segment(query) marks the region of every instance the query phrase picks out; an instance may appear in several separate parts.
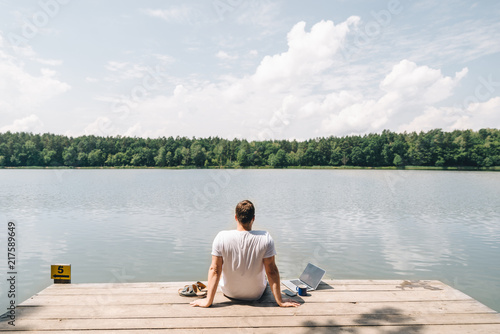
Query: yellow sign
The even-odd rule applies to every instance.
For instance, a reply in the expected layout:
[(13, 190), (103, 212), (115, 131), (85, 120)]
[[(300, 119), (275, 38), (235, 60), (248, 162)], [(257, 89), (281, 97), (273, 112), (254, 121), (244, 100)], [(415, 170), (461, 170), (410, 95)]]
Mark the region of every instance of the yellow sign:
[(66, 264), (62, 265), (63, 264), (59, 264), (57, 265), (51, 265), (51, 279), (70, 280), (71, 280), (71, 265)]

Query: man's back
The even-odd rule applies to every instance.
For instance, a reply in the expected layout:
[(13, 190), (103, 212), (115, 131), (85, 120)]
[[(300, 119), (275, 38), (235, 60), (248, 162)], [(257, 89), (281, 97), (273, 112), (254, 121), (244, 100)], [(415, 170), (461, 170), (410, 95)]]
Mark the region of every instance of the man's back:
[(254, 300), (260, 298), (265, 289), (266, 285), (265, 273), (263, 259), (276, 255), (274, 242), (268, 232), (264, 231), (244, 231), (233, 230), (229, 231), (223, 231), (218, 234), (213, 242), (212, 255), (223, 257), (223, 262), (221, 288), (225, 295), (232, 298), (247, 300)]
[(296, 307), (301, 305), (294, 301), (283, 301), (280, 290), (280, 282), (279, 271), (275, 261), (276, 251), (271, 237), (266, 231), (251, 231), (255, 218), (255, 208), (252, 202), (246, 199), (237, 204), (235, 211), (235, 219), (237, 223), (237, 229), (230, 231), (222, 231), (215, 238), (212, 249), (212, 261), (208, 273), (208, 285), (207, 298), (194, 301), (189, 304), (193, 306), (209, 307), (213, 303), (219, 281), (224, 294), (231, 298), (247, 300), (255, 300), (261, 297), (266, 287), (265, 275), (267, 275), (272, 293), (278, 305), (284, 307)]

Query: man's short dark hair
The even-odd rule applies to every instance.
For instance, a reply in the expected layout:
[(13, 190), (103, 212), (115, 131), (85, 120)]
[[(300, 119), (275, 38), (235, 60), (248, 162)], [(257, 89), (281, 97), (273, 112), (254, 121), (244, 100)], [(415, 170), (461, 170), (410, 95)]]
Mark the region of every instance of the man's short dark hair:
[(249, 224), (253, 219), (255, 215), (255, 208), (252, 202), (248, 200), (244, 200), (237, 204), (235, 211), (237, 220), (242, 224)]

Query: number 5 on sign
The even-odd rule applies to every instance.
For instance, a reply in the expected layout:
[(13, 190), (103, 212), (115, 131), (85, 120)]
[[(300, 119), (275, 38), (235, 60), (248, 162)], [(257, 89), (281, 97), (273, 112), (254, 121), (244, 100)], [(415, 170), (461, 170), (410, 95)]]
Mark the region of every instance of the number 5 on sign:
[(57, 264), (55, 265), (51, 265), (51, 279), (55, 279), (55, 283), (62, 281), (71, 281), (71, 265), (69, 264)]

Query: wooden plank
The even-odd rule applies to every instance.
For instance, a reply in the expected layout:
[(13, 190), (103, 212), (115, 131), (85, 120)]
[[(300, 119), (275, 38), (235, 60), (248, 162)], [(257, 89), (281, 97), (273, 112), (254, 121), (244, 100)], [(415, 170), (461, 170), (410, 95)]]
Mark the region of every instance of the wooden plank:
[[(235, 328), (231, 330), (231, 334), (248, 334), (252, 333), (259, 334), (267, 333), (286, 334), (303, 334), (322, 333), (343, 334), (347, 333), (362, 334), (399, 333), (412, 334), (487, 334), (498, 333), (498, 329), (487, 325), (473, 325), (445, 326), (397, 326), (357, 327), (336, 327), (300, 328), (296, 327), (268, 328)], [(159, 329), (137, 330), (121, 330), (116, 332), (122, 334), (145, 334), (149, 333), (158, 334), (196, 333), (213, 334), (220, 334), (221, 329)], [(111, 333), (107, 330), (79, 330), (77, 334), (106, 334)], [(43, 334), (75, 334), (75, 331), (43, 331)], [(40, 334), (39, 330), (21, 332), (24, 334)]]
[[(170, 293), (176, 294), (180, 287), (170, 288), (151, 287), (139, 289), (133, 288), (124, 288), (121, 287), (117, 288), (100, 289), (86, 288), (64, 289), (46, 289), (36, 294), (39, 295), (88, 295), (111, 294), (132, 294), (136, 293), (145, 294)], [(318, 290), (313, 293), (331, 293), (341, 291), (349, 291), (356, 292), (367, 291), (365, 292), (374, 291), (402, 291), (400, 287), (393, 285), (349, 285), (351, 286), (343, 285), (338, 285), (333, 288), (326, 290)], [(424, 288), (406, 288), (402, 290), (424, 290)], [(284, 286), (281, 286), (281, 290), (288, 289)], [(441, 289), (447, 289), (444, 285)]]
[(115, 319), (47, 319), (43, 320), (31, 319), (26, 319), (19, 322), (15, 330), (21, 330), (25, 328), (41, 328), (53, 330), (70, 329), (116, 329), (181, 328), (211, 328), (270, 327), (327, 327), (350, 326), (373, 326), (406, 325), (454, 325), (475, 323), (480, 324), (495, 324), (500, 326), (500, 319), (498, 314), (477, 315), (459, 315), (454, 314), (434, 315), (425, 314), (421, 315), (406, 315), (393, 310), (392, 314), (369, 313), (371, 314), (349, 315), (307, 316), (297, 316), (289, 317), (285, 316), (237, 317), (202, 317), (194, 318), (190, 317), (184, 318), (132, 318), (119, 320)]
[(278, 308), (268, 288), (264, 298), (256, 302), (236, 302), (228, 300), (219, 292), (216, 297), (216, 304), (207, 309), (189, 307), (189, 301), (196, 299), (178, 296), (177, 291), (186, 282), (154, 282), (142, 283), (53, 285), (18, 306), (16, 316), (16, 327), (9, 326), (4, 319), (0, 321), (0, 331), (31, 333), (42, 331), (46, 334), (52, 332), (62, 334), (72, 329), (95, 334), (118, 330), (121, 334), (134, 333), (192, 332), (215, 333), (226, 331), (233, 333), (306, 333), (327, 332), (378, 333), (383, 332), (420, 333), (485, 333), (500, 332), (500, 318), (499, 314), (461, 292), (438, 281), (370, 280), (325, 280), (318, 291), (313, 291), (310, 296), (294, 298), (305, 303), (297, 308)]
[(204, 329), (217, 328), (222, 329), (245, 328), (264, 328), (299, 327), (331, 327), (384, 326), (409, 326), (413, 327), (435, 325), (448, 325), (453, 326), (475, 324), (487, 324), (494, 328), (500, 330), (500, 318), (496, 313), (482, 316), (474, 315), (416, 315), (407, 315), (399, 313), (391, 314), (384, 314), (373, 313), (352, 316), (338, 315), (320, 316), (296, 316), (292, 317), (280, 316), (245, 317), (226, 317), (222, 318), (206, 317), (192, 318), (144, 318), (138, 319), (134, 318), (115, 320), (117, 319), (47, 319), (43, 320), (29, 319), (18, 321), (16, 326), (10, 331), (20, 331), (41, 328), (45, 330), (80, 330), (85, 329), (100, 330), (159, 329)]
[[(67, 285), (55, 284), (49, 286), (45, 289), (56, 289), (67, 290), (85, 288), (99, 289), (100, 288), (104, 289), (113, 288), (132, 288), (136, 289), (151, 288), (168, 288), (177, 289), (187, 284), (195, 283), (195, 281), (188, 282), (148, 282), (126, 283), (75, 283)], [(354, 285), (358, 285), (362, 286), (365, 285), (372, 286), (383, 285), (396, 286), (413, 284), (416, 285), (424, 285), (448, 286), (445, 284), (436, 280), (418, 280), (414, 281), (406, 280), (323, 280), (318, 287), (319, 290), (328, 288), (328, 286), (336, 286), (343, 285), (347, 286)], [(201, 281), (206, 284), (206, 281)]]
[(178, 288), (187, 284), (195, 283), (195, 281), (190, 282), (146, 282), (112, 283), (84, 283), (60, 284), (53, 284), (47, 287), (46, 290), (51, 289), (58, 289), (67, 290), (85, 288), (97, 289), (122, 288), (131, 288), (135, 289), (152, 288)]
[(251, 304), (245, 305), (228, 302), (213, 305), (210, 309), (193, 308), (186, 304), (132, 305), (115, 305), (111, 306), (99, 305), (91, 305), (74, 307), (60, 306), (41, 306), (27, 307), (19, 306), (16, 311), (18, 319), (36, 318), (34, 319), (69, 318), (77, 319), (82, 318), (114, 318), (118, 319), (130, 317), (132, 314), (135, 318), (152, 317), (203, 317), (209, 315), (213, 317), (221, 317), (228, 316), (228, 308), (231, 316), (279, 316), (288, 315), (292, 316), (299, 315), (309, 316), (318, 315), (322, 316), (334, 314), (347, 315), (376, 313), (381, 314), (390, 313), (394, 310), (406, 314), (485, 314), (489, 313), (496, 314), (496, 312), (473, 300), (461, 301), (393, 302), (349, 303), (312, 303), (303, 305), (297, 308), (280, 308), (273, 305)]
[[(387, 301), (416, 301), (439, 300), (470, 300), (470, 297), (456, 290), (438, 290), (434, 291), (424, 290), (421, 291), (409, 290), (403, 291), (380, 291), (362, 292), (340, 291), (333, 293), (318, 293), (313, 292), (305, 297), (293, 297), (294, 300), (307, 303), (328, 302), (334, 303), (339, 302), (364, 302)], [(39, 294), (23, 302), (22, 305), (88, 305), (143, 304), (187, 303), (187, 298), (174, 294), (119, 294), (109, 293), (111, 294), (93, 295), (81, 295), (76, 298), (72, 295), (49, 295)], [(260, 300), (260, 303), (274, 303), (274, 297), (268, 294)], [(221, 294), (217, 294), (214, 303), (226, 302), (228, 299)]]
[[(65, 285), (52, 285), (37, 294), (40, 295), (72, 295), (76, 294), (81, 295), (106, 294), (126, 294), (139, 293), (143, 294), (156, 293), (175, 293), (186, 284), (180, 283), (178, 285), (172, 286), (167, 286), (159, 284), (149, 285), (143, 285), (142, 289), (130, 285), (124, 286), (103, 286), (97, 287), (86, 285), (83, 286), (78, 284), (63, 286)], [(450, 287), (440, 282), (429, 284), (430, 283), (420, 284), (401, 284), (408, 281), (396, 281), (395, 283), (387, 284), (335, 284), (319, 286), (321, 287), (313, 293), (330, 293), (340, 291), (390, 291), (415, 290), (450, 289)], [(281, 287), (285, 290), (285, 285)]]

